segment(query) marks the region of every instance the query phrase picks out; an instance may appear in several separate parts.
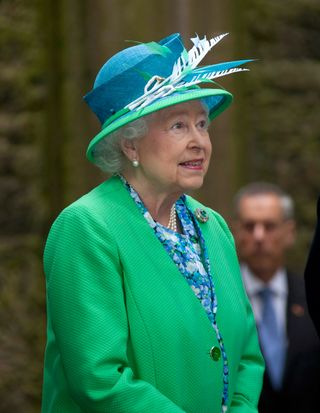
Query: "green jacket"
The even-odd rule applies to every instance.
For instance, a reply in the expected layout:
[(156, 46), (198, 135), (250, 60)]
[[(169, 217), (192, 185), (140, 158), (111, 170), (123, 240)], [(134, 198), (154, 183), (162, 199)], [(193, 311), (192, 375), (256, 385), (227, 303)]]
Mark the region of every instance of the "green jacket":
[[(45, 358), (42, 412), (133, 413), (220, 413), (222, 390), (222, 358), (215, 362), (210, 356), (210, 349), (218, 344), (215, 332), (201, 304), (159, 241), (119, 179), (114, 176), (65, 209), (52, 226), (45, 249), (44, 262), (47, 285), (47, 344)], [(255, 324), (250, 306), (242, 284), (238, 262), (232, 237), (223, 219), (215, 212), (187, 196), (188, 206), (193, 210), (198, 207), (206, 209), (210, 219), (201, 226), (208, 250), (218, 301), (217, 319), (229, 360), (230, 413), (255, 413), (260, 392), (264, 367), (257, 340)]]

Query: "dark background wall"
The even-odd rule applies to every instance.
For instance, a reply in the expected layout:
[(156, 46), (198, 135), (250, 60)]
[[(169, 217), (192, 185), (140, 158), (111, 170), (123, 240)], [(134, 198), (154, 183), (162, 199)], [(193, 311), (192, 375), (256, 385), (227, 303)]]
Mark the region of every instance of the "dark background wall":
[(0, 219), (0, 413), (34, 413), (40, 410), (43, 353), (45, 338), (45, 294), (41, 258), (46, 234), (54, 218), (62, 208), (105, 178), (85, 160), (85, 150), (90, 138), (98, 131), (99, 125), (82, 100), (82, 96), (90, 89), (97, 70), (110, 55), (127, 46), (125, 40), (147, 41), (160, 39), (173, 32), (180, 31), (189, 47), (188, 39), (196, 33), (210, 37), (225, 32), (231, 32), (210, 56), (210, 62), (250, 57), (259, 59), (250, 65), (251, 71), (220, 80), (221, 84), (235, 95), (234, 105), (214, 122), (211, 129), (214, 151), (212, 163), (204, 186), (195, 196), (230, 219), (232, 195), (239, 186), (253, 180), (268, 180), (279, 184), (294, 197), (298, 222), (298, 240), (290, 255), (291, 267), (302, 271), (315, 220), (315, 204), (320, 186), (320, 118), (318, 112), (320, 89), (320, 3), (316, 0), (241, 0), (205, 0), (201, 2), (194, 0), (133, 0), (129, 1), (119, 0), (0, 0), (0, 198), (1, 202)]

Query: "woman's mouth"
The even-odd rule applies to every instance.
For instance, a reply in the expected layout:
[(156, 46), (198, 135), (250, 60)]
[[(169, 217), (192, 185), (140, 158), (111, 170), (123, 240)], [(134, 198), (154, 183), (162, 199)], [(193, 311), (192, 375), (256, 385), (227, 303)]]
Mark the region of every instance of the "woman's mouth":
[(179, 165), (185, 168), (195, 170), (202, 170), (203, 168), (203, 159), (196, 159), (198, 160), (193, 160), (182, 162)]

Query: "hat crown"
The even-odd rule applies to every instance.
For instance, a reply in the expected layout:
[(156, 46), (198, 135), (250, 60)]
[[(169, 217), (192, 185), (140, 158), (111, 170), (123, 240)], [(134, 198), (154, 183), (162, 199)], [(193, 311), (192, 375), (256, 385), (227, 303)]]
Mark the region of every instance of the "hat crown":
[(145, 86), (149, 79), (155, 75), (166, 77), (170, 75), (174, 64), (181, 54), (184, 48), (180, 33), (175, 33), (163, 39), (158, 43), (154, 42), (132, 46), (117, 53), (104, 63), (96, 77), (93, 88), (84, 98), (90, 107), (97, 116), (102, 124), (107, 121), (109, 117), (123, 108), (129, 103), (143, 94)]

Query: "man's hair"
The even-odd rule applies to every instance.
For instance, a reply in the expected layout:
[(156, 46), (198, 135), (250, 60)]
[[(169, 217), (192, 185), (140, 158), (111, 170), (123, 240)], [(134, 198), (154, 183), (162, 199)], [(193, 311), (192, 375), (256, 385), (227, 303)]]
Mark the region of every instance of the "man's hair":
[(294, 204), (293, 199), (278, 186), (267, 182), (253, 182), (241, 188), (236, 194), (233, 201), (233, 212), (235, 217), (238, 217), (239, 213), (239, 209), (240, 203), (243, 198), (252, 196), (261, 195), (271, 194), (279, 197), (281, 203), (283, 214), (285, 220), (294, 219)]

